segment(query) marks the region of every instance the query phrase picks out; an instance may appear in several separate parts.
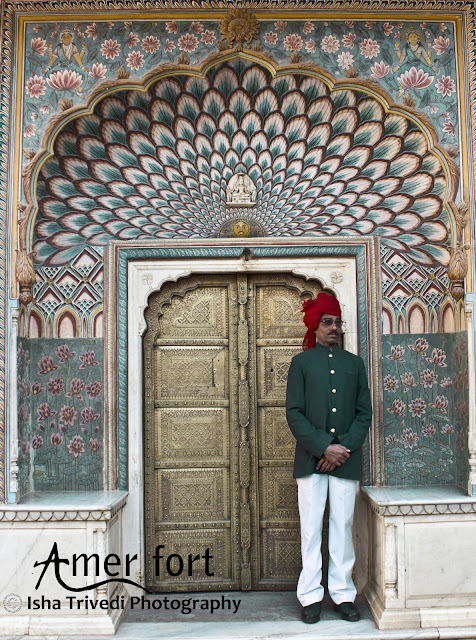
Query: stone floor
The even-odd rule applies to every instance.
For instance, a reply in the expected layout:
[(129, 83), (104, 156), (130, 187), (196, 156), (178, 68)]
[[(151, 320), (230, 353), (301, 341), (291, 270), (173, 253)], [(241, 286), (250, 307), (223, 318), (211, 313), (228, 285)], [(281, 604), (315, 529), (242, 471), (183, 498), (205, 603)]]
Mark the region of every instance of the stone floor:
[[(334, 610), (329, 598), (325, 598), (320, 622), (313, 625), (304, 624), (300, 619), (300, 606), (293, 592), (232, 592), (209, 594), (160, 594), (146, 597), (151, 603), (151, 609), (147, 611), (147, 604), (127, 610), (114, 638), (118, 640), (160, 639), (167, 640), (333, 640), (476, 640), (476, 628), (442, 629), (417, 629), (378, 631), (369, 610), (362, 598), (358, 598), (357, 603), (362, 615), (361, 621), (355, 624), (342, 621)], [(27, 635), (22, 640), (103, 640), (109, 636), (78, 635), (44, 636)], [(182, 614), (183, 601), (195, 599), (201, 604), (207, 602), (208, 609)], [(228, 609), (227, 601), (241, 600), (236, 613), (232, 613), (236, 605)], [(212, 614), (210, 610), (212, 600), (220, 603), (220, 608)], [(160, 610), (152, 609), (152, 601), (161, 602)], [(222, 597), (225, 597), (225, 610), (222, 610)], [(7, 640), (18, 640), (22, 636), (10, 637)], [(171, 606), (180, 608), (172, 610)]]

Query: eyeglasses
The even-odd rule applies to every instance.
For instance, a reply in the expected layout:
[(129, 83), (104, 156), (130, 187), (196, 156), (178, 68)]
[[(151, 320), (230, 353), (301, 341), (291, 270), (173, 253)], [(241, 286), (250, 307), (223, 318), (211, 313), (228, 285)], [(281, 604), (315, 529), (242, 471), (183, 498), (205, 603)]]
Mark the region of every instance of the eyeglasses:
[(321, 320), (321, 323), (327, 327), (331, 327), (334, 323), (337, 328), (342, 328), (342, 324), (343, 324), (341, 319), (340, 319), (325, 318)]

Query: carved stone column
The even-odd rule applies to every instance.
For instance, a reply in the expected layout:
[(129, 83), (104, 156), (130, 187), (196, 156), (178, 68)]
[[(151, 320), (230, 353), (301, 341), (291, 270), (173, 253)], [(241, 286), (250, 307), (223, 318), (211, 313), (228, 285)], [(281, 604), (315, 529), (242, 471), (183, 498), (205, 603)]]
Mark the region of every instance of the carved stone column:
[(466, 250), (470, 247), (464, 244), (464, 231), (466, 224), (466, 217), (468, 206), (464, 201), (455, 206), (457, 207), (455, 213), (457, 229), (456, 248), (451, 248), (451, 256), (448, 268), (448, 276), (451, 282), (450, 289), (452, 297), (458, 302), (464, 295), (464, 280), (466, 276), (468, 268), (466, 254)]

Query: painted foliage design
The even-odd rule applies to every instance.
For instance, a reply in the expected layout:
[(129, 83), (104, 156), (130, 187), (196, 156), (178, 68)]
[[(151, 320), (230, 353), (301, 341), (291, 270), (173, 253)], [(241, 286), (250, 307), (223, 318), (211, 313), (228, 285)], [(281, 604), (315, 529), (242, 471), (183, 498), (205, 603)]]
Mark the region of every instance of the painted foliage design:
[(383, 336), (384, 439), (384, 456), (385, 482), (389, 485), (414, 485), (455, 484), (457, 480), (456, 458), (467, 448), (467, 401), (463, 400), (467, 392), (467, 369), (463, 364), (464, 346), (454, 349), (455, 337), (464, 342), (464, 334), (423, 334), (419, 337), (413, 336)]
[(20, 467), (31, 468), (31, 490), (97, 490), (102, 488), (103, 458), (103, 371), (102, 358), (103, 340), (97, 339), (64, 341), (55, 339), (28, 340), (29, 352), (25, 350), (21, 341), (18, 348), (19, 358), (30, 359), (29, 371), (23, 366), (19, 380), (21, 407), (28, 407), (28, 421), (25, 408), (19, 426), (21, 441)]
[[(409, 98), (432, 119), (443, 143), (450, 144), (455, 141), (458, 127), (457, 89), (454, 28), (452, 24), (439, 21), (409, 22), (378, 20), (305, 20), (261, 21), (259, 39), (262, 49), (280, 63), (287, 63), (290, 55), (298, 55), (303, 62), (315, 62), (337, 77), (357, 73), (362, 77), (371, 77), (390, 93), (395, 100)], [(23, 134), (26, 143), (38, 144), (48, 116), (59, 111), (61, 99), (66, 98), (78, 105), (100, 81), (115, 79), (120, 71), (133, 78), (139, 78), (159, 64), (176, 61), (185, 54), (193, 66), (217, 48), (220, 37), (219, 22), (198, 20), (152, 21), (139, 20), (113, 21), (107, 20), (52, 23), (32, 22), (26, 25), (25, 56), (24, 115)]]
[(35, 249), (38, 261), (53, 265), (69, 261), (85, 244), (102, 245), (113, 239), (134, 240), (157, 238), (217, 237), (221, 225), (241, 211), (227, 208), (227, 184), (237, 172), (247, 173), (256, 189), (256, 205), (242, 213), (258, 223), (268, 236), (380, 235), (387, 246), (407, 254), (419, 264), (448, 264), (448, 219), (441, 203), (447, 183), (440, 160), (429, 150), (426, 136), (408, 119), (396, 114), (386, 114), (380, 103), (362, 92), (351, 90), (332, 91), (317, 78), (293, 75), (274, 78), (259, 66), (238, 60), (210, 72), (208, 78), (181, 77), (159, 80), (148, 92), (128, 91), (109, 96), (98, 103), (93, 113), (68, 122), (56, 138), (53, 155), (42, 167), (37, 189), (40, 211), (35, 227)]

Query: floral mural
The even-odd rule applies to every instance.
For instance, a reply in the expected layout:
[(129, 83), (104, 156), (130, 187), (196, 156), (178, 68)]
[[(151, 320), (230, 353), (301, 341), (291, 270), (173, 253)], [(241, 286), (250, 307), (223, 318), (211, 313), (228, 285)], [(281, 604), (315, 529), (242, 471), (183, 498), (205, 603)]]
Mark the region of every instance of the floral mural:
[[(415, 105), (430, 117), (443, 144), (454, 144), (457, 139), (458, 117), (454, 24), (439, 21), (409, 22), (368, 20), (328, 21), (324, 20), (288, 21), (279, 20), (259, 22), (259, 46), (280, 64), (291, 62), (315, 62), (336, 77), (367, 77), (377, 82), (397, 101)], [(48, 117), (65, 106), (64, 99), (79, 105), (99, 82), (120, 77), (139, 78), (159, 64), (183, 62), (197, 65), (211, 52), (216, 51), (220, 40), (220, 26), (218, 21), (179, 20), (145, 21), (100, 20), (93, 22), (27, 23), (25, 40), (25, 85), (23, 134), (26, 144), (38, 145)]]
[(71, 340), (66, 343), (59, 339), (29, 340), (22, 339), (18, 346), (18, 366), (20, 463), (21, 493), (38, 490), (100, 490), (103, 485), (104, 422), (103, 399), (103, 343), (101, 339)]
[(463, 459), (468, 446), (467, 383), (466, 333), (452, 334), (436, 334), (383, 336), (383, 357), (384, 469), (386, 485), (412, 485), (465, 484), (467, 477)]

